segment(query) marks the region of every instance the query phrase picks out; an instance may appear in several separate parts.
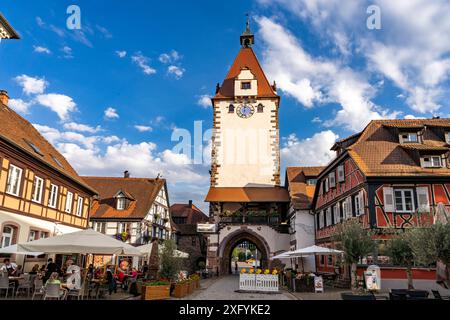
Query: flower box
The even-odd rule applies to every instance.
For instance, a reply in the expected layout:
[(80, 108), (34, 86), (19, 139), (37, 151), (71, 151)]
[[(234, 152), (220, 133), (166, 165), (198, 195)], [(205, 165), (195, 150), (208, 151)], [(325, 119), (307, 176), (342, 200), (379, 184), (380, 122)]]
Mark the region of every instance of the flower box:
[(180, 282), (182, 283), (177, 283), (176, 282), (175, 287), (172, 293), (172, 296), (176, 298), (181, 298), (186, 296), (188, 292), (188, 283), (186, 282)]
[(187, 293), (188, 295), (193, 293), (195, 284), (194, 285), (193, 281), (189, 280), (188, 282), (187, 280), (188, 288)]
[(158, 300), (169, 299), (170, 297), (170, 284), (165, 284), (163, 285), (144, 285), (142, 288), (142, 299), (145, 300)]

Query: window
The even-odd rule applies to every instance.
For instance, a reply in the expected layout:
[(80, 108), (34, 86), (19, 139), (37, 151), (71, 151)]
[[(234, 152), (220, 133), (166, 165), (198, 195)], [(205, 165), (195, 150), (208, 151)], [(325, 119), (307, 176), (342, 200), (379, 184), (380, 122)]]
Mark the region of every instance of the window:
[(330, 173), (329, 176), (329, 180), (330, 188), (334, 188), (336, 186), (335, 173), (334, 171)]
[(51, 184), (50, 195), (49, 199), (48, 206), (52, 208), (56, 208), (57, 202), (58, 190), (58, 186)]
[(361, 190), (355, 197), (355, 204), (356, 216), (358, 216), (364, 214), (364, 198), (363, 193)]
[(317, 179), (307, 179), (307, 184), (310, 185), (316, 185), (317, 183)]
[(102, 233), (106, 233), (106, 223), (102, 222), (95, 222), (95, 231)]
[(413, 190), (411, 189), (399, 189), (394, 191), (395, 201), (395, 211), (398, 212), (413, 212), (414, 210), (413, 194)]
[(342, 203), (343, 213), (344, 219), (348, 219), (352, 217), (352, 204), (351, 197), (347, 197)]
[(414, 132), (415, 133), (404, 133), (400, 134), (400, 143), (419, 143), (418, 134)]
[(446, 132), (445, 135), (445, 141), (448, 143), (450, 143), (450, 132)]
[(251, 82), (241, 82), (241, 89), (243, 90), (247, 90), (251, 89)]
[(331, 226), (333, 224), (332, 220), (332, 216), (331, 207), (326, 209), (326, 226)]
[(334, 221), (336, 224), (340, 222), (341, 218), (340, 220), (340, 211), (339, 204), (335, 204), (337, 205), (333, 206), (333, 211)]
[(235, 106), (232, 104), (230, 104), (228, 108), (229, 109), (228, 112), (230, 113), (234, 113), (235, 111)]
[(72, 209), (73, 198), (73, 194), (72, 192), (68, 192), (67, 195), (65, 207), (65, 212), (70, 213), (71, 213)]
[(16, 196), (20, 195), (19, 194), (21, 181), (22, 172), (22, 169), (19, 168), (13, 165), (10, 165), (9, 169), (7, 185), (6, 189), (6, 193)]
[(325, 264), (325, 255), (320, 255), (320, 265), (324, 266)]
[(53, 155), (51, 156), (53, 160), (59, 167), (63, 168), (63, 166), (59, 160), (55, 157)]
[(48, 232), (42, 231), (40, 233), (39, 239), (43, 239), (48, 238), (49, 234)]
[(417, 195), (418, 209), (420, 213), (426, 213), (430, 212), (429, 190), (428, 187), (417, 187), (416, 189)]
[(126, 199), (123, 197), (118, 197), (117, 200), (117, 210), (125, 210), (126, 204)]
[(439, 168), (443, 167), (443, 162), (441, 157), (439, 156), (427, 156), (422, 158), (422, 167), (437, 168)]
[(77, 202), (77, 206), (76, 215), (81, 217), (83, 213), (83, 199), (84, 201), (83, 197), (80, 197), (79, 195)]
[(13, 244), (13, 240), (15, 236), (15, 227), (9, 225), (5, 225), (7, 226), (4, 226), (2, 232), (1, 247), (5, 247), (9, 246)]
[(332, 255), (328, 255), (327, 265), (329, 266), (333, 266), (333, 257)]
[(32, 201), (34, 202), (41, 203), (42, 198), (43, 184), (43, 179), (39, 177), (35, 176), (34, 181), (33, 188)]
[(24, 139), (25, 141), (33, 150), (35, 152), (41, 156), (43, 156), (43, 153), (41, 151), (36, 145), (29, 141)]
[(325, 178), (324, 183), (324, 188), (325, 192), (328, 192), (329, 190), (329, 182), (328, 178)]
[(345, 174), (344, 165), (340, 165), (340, 167), (339, 165), (337, 169), (338, 177), (338, 182), (344, 182), (345, 180)]
[(324, 226), (324, 213), (322, 210), (319, 214), (319, 229), (322, 229)]
[(31, 229), (29, 235), (28, 239), (29, 243), (31, 241), (33, 241), (37, 239), (38, 231), (32, 230)]
[(263, 113), (264, 109), (264, 104), (263, 106), (260, 102), (260, 104), (258, 104), (257, 109), (258, 114), (259, 113)]

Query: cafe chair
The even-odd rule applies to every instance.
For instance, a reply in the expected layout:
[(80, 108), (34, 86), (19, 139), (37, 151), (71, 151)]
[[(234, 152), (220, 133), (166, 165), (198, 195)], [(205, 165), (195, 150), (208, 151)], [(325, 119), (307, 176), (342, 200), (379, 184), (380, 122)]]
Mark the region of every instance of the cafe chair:
[(431, 290), (432, 293), (435, 299), (440, 300), (450, 300), (450, 297), (448, 296), (442, 296), (438, 290)]
[(24, 275), (24, 278), (19, 280), (19, 284), (16, 290), (16, 294), (15, 292), (16, 297), (18, 296), (21, 290), (22, 290), (27, 293), (27, 298), (31, 297), (30, 296), (31, 291), (32, 287), (31, 277), (29, 274), (25, 274), (27, 275)]
[(61, 290), (60, 285), (61, 284), (47, 284), (45, 288), (44, 300), (51, 299), (64, 300), (65, 296), (65, 294), (64, 290)]
[(15, 287), (14, 283), (10, 283), (9, 280), (8, 276), (1, 276), (0, 279), (0, 293), (1, 291), (1, 290), (5, 290), (5, 299), (9, 298), (8, 297), (8, 294), (11, 289), (12, 293), (12, 297), (14, 297)]
[(36, 296), (41, 296), (41, 298), (45, 295), (43, 281), (42, 279), (37, 279), (37, 277), (34, 281), (34, 291), (32, 296), (32, 300), (34, 300)]

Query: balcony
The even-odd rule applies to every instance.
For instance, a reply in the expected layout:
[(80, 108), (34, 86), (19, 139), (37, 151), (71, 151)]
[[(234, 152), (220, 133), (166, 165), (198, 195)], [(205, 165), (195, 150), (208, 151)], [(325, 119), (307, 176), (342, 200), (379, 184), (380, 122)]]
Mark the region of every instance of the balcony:
[(261, 225), (276, 225), (280, 224), (280, 218), (277, 216), (230, 216), (226, 217), (221, 217), (220, 220), (220, 224), (240, 224)]

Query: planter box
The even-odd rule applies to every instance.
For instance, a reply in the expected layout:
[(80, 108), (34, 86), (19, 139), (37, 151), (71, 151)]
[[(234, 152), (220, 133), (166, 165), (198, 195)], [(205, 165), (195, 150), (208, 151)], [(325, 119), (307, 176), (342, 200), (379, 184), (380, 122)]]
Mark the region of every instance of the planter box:
[(279, 275), (274, 275), (268, 274), (270, 275), (260, 274), (240, 274), (239, 287), (240, 290), (249, 291), (277, 292), (279, 291)]
[(295, 291), (298, 292), (310, 292), (314, 293), (315, 292), (314, 283), (314, 279), (312, 276), (309, 280), (309, 282), (304, 279), (295, 279)]
[(181, 298), (186, 296), (188, 291), (188, 285), (187, 283), (184, 283), (180, 284), (176, 284), (172, 294), (172, 296), (177, 298)]
[(201, 288), (200, 287), (200, 280), (198, 279), (196, 280), (190, 280), (193, 285), (194, 290), (197, 289)]
[(170, 284), (166, 285), (154, 286), (142, 286), (142, 299), (145, 300), (158, 300), (169, 299), (170, 297)]
[(187, 293), (188, 295), (193, 293), (194, 289), (194, 285), (193, 281), (188, 281), (187, 284), (187, 289), (188, 287)]

